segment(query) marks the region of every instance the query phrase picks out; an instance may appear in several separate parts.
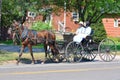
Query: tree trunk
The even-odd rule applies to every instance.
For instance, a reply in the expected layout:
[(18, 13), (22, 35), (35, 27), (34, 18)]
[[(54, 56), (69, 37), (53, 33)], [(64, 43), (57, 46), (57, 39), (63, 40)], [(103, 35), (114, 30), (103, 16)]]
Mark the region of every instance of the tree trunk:
[(2, 0), (0, 0), (0, 41), (1, 39), (1, 16), (2, 12), (1, 14), (2, 4)]
[(24, 16), (22, 17), (21, 24), (23, 24), (26, 20), (27, 15), (28, 11), (26, 9), (24, 12)]
[(42, 21), (45, 22), (46, 18), (46, 15), (43, 15), (43, 17)]

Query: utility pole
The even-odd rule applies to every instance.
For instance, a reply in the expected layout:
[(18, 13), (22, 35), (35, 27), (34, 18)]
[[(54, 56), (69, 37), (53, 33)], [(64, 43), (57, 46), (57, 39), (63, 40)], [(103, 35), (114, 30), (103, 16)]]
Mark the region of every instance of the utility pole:
[(66, 2), (64, 0), (64, 31), (62, 32), (66, 32), (65, 27), (66, 29)]

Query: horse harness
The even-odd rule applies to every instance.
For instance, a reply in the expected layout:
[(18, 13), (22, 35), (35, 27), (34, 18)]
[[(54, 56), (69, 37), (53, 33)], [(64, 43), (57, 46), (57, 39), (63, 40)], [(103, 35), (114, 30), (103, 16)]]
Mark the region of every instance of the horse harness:
[[(45, 37), (38, 37), (37, 31), (35, 30), (24, 29), (21, 36), (23, 42), (24, 41), (27, 39), (28, 39), (28, 40), (31, 44), (35, 44), (36, 45), (38, 43), (44, 43), (49, 44), (47, 43), (52, 44), (53, 42), (53, 40), (49, 39), (48, 39)], [(49, 34), (49, 36), (50, 36), (50, 35)]]
[(29, 39), (27, 40), (33, 44), (37, 44), (37, 31), (33, 30), (28, 30), (30, 29), (25, 28), (22, 33), (21, 37), (22, 41), (26, 41), (24, 40)]

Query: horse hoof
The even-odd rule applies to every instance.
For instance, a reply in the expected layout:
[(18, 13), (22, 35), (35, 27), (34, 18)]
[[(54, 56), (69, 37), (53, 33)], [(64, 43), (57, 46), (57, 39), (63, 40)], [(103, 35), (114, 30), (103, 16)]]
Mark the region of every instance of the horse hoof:
[(59, 60), (57, 59), (55, 59), (55, 62), (59, 62)]
[(32, 63), (30, 64), (34, 64), (36, 63)]
[(36, 64), (37, 62), (36, 61), (32, 61), (31, 65), (32, 64)]
[(35, 64), (35, 62), (30, 63), (33, 64)]
[(63, 59), (64, 62), (68, 61), (66, 60), (68, 59)]
[(19, 65), (19, 62), (17, 62), (16, 65)]
[(20, 64), (16, 63), (17, 66)]
[(44, 62), (41, 62), (41, 64), (44, 64)]

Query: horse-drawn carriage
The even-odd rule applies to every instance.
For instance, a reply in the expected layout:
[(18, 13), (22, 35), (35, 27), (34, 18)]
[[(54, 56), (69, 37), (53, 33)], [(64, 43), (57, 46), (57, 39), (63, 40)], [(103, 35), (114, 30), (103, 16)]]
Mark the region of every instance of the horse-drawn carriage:
[[(83, 40), (83, 41), (79, 43), (72, 41), (74, 34), (63, 34), (64, 39), (59, 41), (56, 41), (55, 36), (55, 34), (53, 32), (45, 30), (41, 31), (37, 31), (34, 35), (34, 32), (31, 30), (25, 30), (25, 28), (24, 26), (19, 24), (20, 23), (15, 22), (14, 25), (15, 30), (14, 32), (14, 39), (19, 39), (18, 40), (22, 39), (22, 40), (21, 43), (22, 45), (19, 56), (17, 64), (18, 62), (19, 64), (20, 58), (22, 55), (23, 51), (25, 47), (29, 47), (32, 58), (33, 63), (35, 63), (34, 56), (33, 58), (32, 46), (35, 44), (43, 43), (44, 44), (45, 54), (46, 59), (47, 57), (51, 60), (55, 60), (56, 59), (55, 57), (59, 58), (60, 61), (65, 60), (63, 61), (72, 62), (79, 62), (83, 59), (86, 59), (91, 61), (95, 59), (98, 53), (100, 57), (103, 61), (111, 61), (115, 58), (116, 54), (116, 46), (113, 40), (107, 38), (102, 40), (102, 41), (98, 43), (94, 42), (94, 39), (93, 41), (92, 36), (88, 36), (84, 39)], [(20, 35), (21, 37), (19, 38), (16, 37), (15, 35)], [(23, 38), (22, 38), (22, 34), (23, 35), (27, 37)], [(59, 56), (56, 55), (60, 54), (59, 55)]]
[[(115, 58), (117, 51), (116, 46), (114, 41), (108, 38), (103, 39), (102, 41), (98, 43), (93, 40), (92, 37), (93, 36), (88, 36), (80, 43), (72, 41), (74, 34), (65, 34), (63, 35), (64, 39), (63, 40), (57, 41), (57, 47), (62, 58), (61, 58), (62, 60), (65, 59), (65, 61), (70, 62), (80, 62), (82, 59), (91, 61), (95, 59), (98, 54), (102, 60), (107, 62), (111, 61)], [(51, 59), (53, 58), (51, 57), (50, 57)]]

